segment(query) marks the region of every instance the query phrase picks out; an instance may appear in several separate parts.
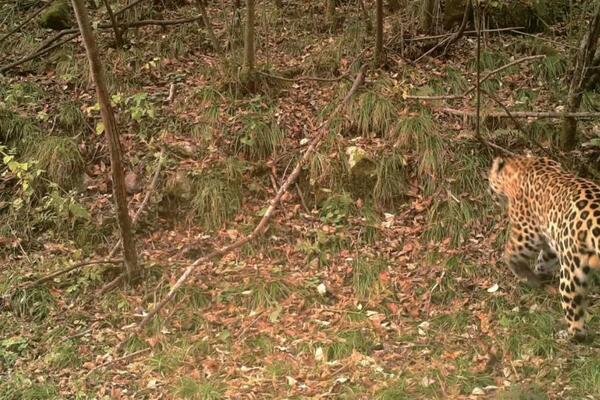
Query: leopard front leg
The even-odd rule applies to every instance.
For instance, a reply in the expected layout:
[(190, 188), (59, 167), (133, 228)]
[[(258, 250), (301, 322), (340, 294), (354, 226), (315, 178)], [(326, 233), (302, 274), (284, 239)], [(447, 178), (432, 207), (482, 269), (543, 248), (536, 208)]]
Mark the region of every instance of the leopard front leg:
[(568, 326), (568, 330), (571, 336), (577, 341), (581, 341), (586, 338), (585, 321), (587, 315), (586, 308), (586, 297), (588, 286), (588, 276), (590, 271), (589, 262), (589, 256), (585, 255), (573, 255), (570, 253), (560, 258), (561, 269), (560, 272), (560, 285), (561, 303)]
[(542, 280), (529, 268), (529, 263), (533, 258), (541, 249), (541, 240), (539, 235), (529, 232), (525, 234), (518, 228), (512, 227), (505, 249), (504, 257), (506, 263), (517, 278), (525, 281), (529, 285), (533, 287), (541, 287), (543, 284)]

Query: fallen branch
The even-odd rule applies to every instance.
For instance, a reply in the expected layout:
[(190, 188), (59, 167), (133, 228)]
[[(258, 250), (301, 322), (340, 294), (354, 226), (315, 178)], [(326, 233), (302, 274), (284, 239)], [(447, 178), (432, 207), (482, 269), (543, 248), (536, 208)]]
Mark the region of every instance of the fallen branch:
[(346, 106), (350, 99), (356, 92), (364, 79), (366, 65), (363, 65), (356, 77), (350, 90), (339, 105), (333, 110), (328, 119), (324, 120), (320, 125), (315, 128), (316, 134), (290, 174), (280, 187), (263, 216), (252, 232), (247, 236), (240, 239), (220, 249), (214, 251), (209, 254), (199, 258), (186, 268), (169, 292), (152, 310), (147, 313), (137, 326), (137, 331), (140, 332), (167, 303), (172, 300), (175, 294), (185, 282), (196, 267), (216, 257), (221, 257), (251, 241), (262, 235), (266, 230), (271, 219), (283, 196), (295, 181), (304, 165), (320, 143), (325, 133), (322, 129), (332, 117), (336, 115)]
[[(48, 39), (36, 50), (30, 54), (18, 60), (4, 66), (0, 67), (0, 73), (4, 73), (8, 70), (40, 56), (43, 55), (80, 35), (79, 29), (68, 29), (60, 32), (56, 35)], [(192, 22), (200, 20), (203, 16), (196, 16), (196, 17), (168, 20), (142, 20), (129, 23), (120, 23), (114, 26), (123, 29), (134, 28), (138, 27), (155, 25), (158, 26), (169, 26)], [(107, 30), (115, 29), (112, 24), (99, 24), (96, 29)], [(61, 37), (70, 34), (67, 38), (51, 46), (48, 45)]]
[[(159, 160), (156, 171), (150, 184), (146, 192), (146, 194), (139, 207), (132, 219), (132, 227), (135, 228), (141, 214), (145, 208), (150, 198), (156, 187), (161, 170), (162, 165), (164, 161), (163, 153), (162, 150), (159, 156)], [(98, 296), (101, 296), (111, 290), (123, 281), (126, 276), (123, 272), (115, 278), (110, 282), (101, 288), (98, 293)], [(109, 254), (109, 257), (115, 256), (114, 255), (122, 243), (120, 238), (119, 240), (112, 249)]]
[(0, 38), (0, 43), (2, 43), (3, 42), (13, 34), (17, 32), (37, 16), (51, 4), (52, 4), (52, 1), (48, 1), (47, 3), (43, 3), (43, 5), (24, 21), (23, 22)]
[[(551, 152), (534, 138), (530, 135), (526, 131), (515, 117), (513, 112), (510, 111), (502, 102), (489, 92), (482, 90), (485, 94), (495, 102), (501, 106), (509, 117), (515, 124), (520, 132), (522, 132), (526, 140), (527, 140), (535, 145), (545, 154), (550, 157), (553, 156)], [(597, 179), (600, 178), (600, 172), (591, 166), (584, 163), (583, 165), (586, 170)], [(562, 154), (558, 154), (558, 158), (559, 158), (561, 162), (566, 163), (569, 161)]]
[(348, 77), (348, 73), (339, 76), (335, 78), (326, 78), (306, 76), (301, 76), (293, 78), (289, 78), (271, 74), (260, 71), (258, 71), (259, 74), (267, 77), (287, 82), (296, 82), (305, 80), (309, 80), (325, 82), (335, 82), (339, 81)]
[[(460, 25), (458, 31), (451, 36), (449, 38), (444, 48), (442, 55), (446, 55), (448, 50), (450, 46), (461, 38), (464, 34), (465, 30), (468, 20), (469, 13), (472, 9), (471, 0), (467, 0), (466, 2), (462, 20)], [(477, 29), (477, 36), (479, 41), (480, 35), (480, 29)]]
[(103, 264), (122, 264), (124, 259), (109, 259), (93, 260), (78, 263), (73, 265), (69, 267), (55, 272), (38, 279), (30, 283), (26, 283), (18, 287), (18, 289), (25, 289), (33, 287), (38, 286), (55, 278), (61, 275), (63, 275), (75, 270), (81, 268), (85, 266)]
[(124, 13), (124, 12), (140, 3), (141, 2), (146, 0), (135, 0), (113, 14), (115, 15), (113, 16), (117, 17)]
[[(512, 66), (522, 63), (534, 60), (541, 59), (545, 58), (545, 55), (534, 55), (521, 58), (513, 61), (495, 69), (487, 73), (484, 77), (479, 80), (479, 86), (494, 75)], [(418, 100), (439, 100), (458, 99), (463, 98), (475, 91), (477, 87), (477, 83), (468, 89), (461, 95), (448, 95), (430, 96), (426, 96), (410, 95), (404, 96), (405, 99)]]
[(60, 46), (72, 40), (77, 37), (80, 33), (76, 33), (71, 35), (59, 42), (51, 46), (42, 48), (37, 50), (29, 55), (24, 57), (23, 58), (1, 67), (0, 68), (0, 73), (3, 73), (10, 69), (43, 55)]
[(108, 361), (91, 369), (91, 370), (86, 373), (86, 377), (90, 376), (91, 374), (99, 369), (104, 368), (110, 365), (115, 364), (132, 359), (142, 354), (144, 354), (151, 351), (151, 347), (149, 347), (144, 349), (125, 355), (125, 356)]
[(502, 108), (506, 114), (513, 122), (519, 131), (523, 133), (525, 139), (532, 143), (548, 156), (552, 156), (549, 150), (543, 146), (531, 135), (529, 135), (525, 129), (514, 115), (514, 112), (511, 112), (506, 105), (503, 104), (498, 98), (487, 91), (480, 89), (485, 94)]
[[(545, 111), (540, 112), (528, 111), (510, 111), (513, 118), (531, 118), (546, 119), (570, 117), (584, 119), (591, 119), (600, 118), (600, 112), (575, 112), (569, 113)], [(437, 110), (447, 114), (454, 115), (471, 117), (475, 117), (476, 115), (475, 111), (469, 110), (460, 110), (449, 108), (441, 108)], [(493, 110), (495, 111), (486, 112), (482, 113), (484, 117), (502, 118), (512, 118), (506, 112)]]
[[(163, 151), (161, 151), (155, 173), (150, 184), (147, 189), (146, 194), (140, 205), (137, 210), (132, 219), (132, 227), (136, 228), (135, 227), (141, 214), (145, 208), (150, 198), (156, 187), (158, 180), (164, 161)], [(113, 256), (116, 252), (121, 244), (121, 238), (112, 249), (109, 254), (109, 258)]]
[[(436, 39), (441, 39), (449, 37), (456, 34), (456, 32), (454, 32), (443, 34), (426, 36), (416, 37), (411, 37), (403, 38), (403, 30), (391, 38), (386, 42), (385, 46), (389, 46), (397, 40), (400, 39), (406, 42), (411, 42), (428, 41)], [(506, 27), (508, 28), (485, 29), (480, 30), (483, 33), (498, 33), (508, 31), (520, 33), (517, 29), (523, 29), (523, 27)], [(478, 32), (474, 30), (473, 30), (463, 32), (464, 35), (472, 35)]]

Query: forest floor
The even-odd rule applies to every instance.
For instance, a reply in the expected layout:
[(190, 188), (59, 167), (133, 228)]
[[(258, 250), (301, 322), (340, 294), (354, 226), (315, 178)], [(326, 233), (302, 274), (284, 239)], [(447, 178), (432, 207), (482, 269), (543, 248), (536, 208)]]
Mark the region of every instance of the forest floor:
[[(33, 212), (44, 215), (25, 222), (29, 236), (18, 232), (19, 221), (6, 216), (5, 204), (0, 201), (4, 224), (0, 293), (8, 296), (0, 313), (0, 399), (378, 399), (600, 399), (600, 350), (597, 344), (575, 344), (560, 337), (564, 326), (557, 288), (531, 289), (517, 282), (500, 260), (506, 220), (486, 194), (485, 174), (493, 156), (474, 137), (473, 119), (449, 115), (441, 109), (474, 110), (474, 96), (438, 102), (415, 101), (408, 96), (460, 94), (474, 83), (475, 36), (465, 36), (445, 57), (431, 57), (414, 66), (404, 62), (397, 44), (388, 42), (386, 68), (370, 68), (363, 86), (344, 116), (328, 123), (329, 135), (282, 203), (265, 236), (213, 262), (200, 265), (172, 300), (141, 334), (129, 337), (142, 315), (164, 296), (185, 268), (197, 258), (250, 233), (317, 127), (344, 96), (373, 43), (360, 12), (342, 6), (343, 28), (325, 30), (322, 12), (317, 6), (292, 6), (281, 12), (269, 2), (259, 6), (257, 60), (263, 78), (254, 94), (245, 94), (237, 71), (242, 50), (230, 28), (230, 9), (209, 8), (218, 38), (232, 46), (224, 59), (214, 54), (201, 26), (186, 24), (162, 29), (150, 27), (131, 34), (132, 45), (125, 49), (111, 48), (109, 32), (101, 35), (100, 46), (120, 121), (128, 166), (142, 179), (141, 191), (131, 196), (132, 210), (140, 205), (158, 164), (158, 153), (166, 158), (159, 183), (138, 225), (138, 249), (146, 271), (143, 282), (99, 294), (99, 290), (118, 274), (113, 266), (88, 266), (31, 289), (14, 288), (86, 258), (104, 258), (117, 240), (111, 201), (106, 149), (82, 47), (78, 41), (50, 57), (26, 65), (26, 74), (0, 77), (2, 101), (24, 115), (31, 115), (52, 131), (62, 102), (76, 101), (85, 116), (84, 131), (74, 136), (87, 162), (85, 188), (80, 194), (47, 198)], [(566, 26), (532, 37), (512, 33), (488, 34), (483, 42), (482, 67), (486, 73), (522, 56), (546, 56), (505, 70), (486, 81), (485, 90), (492, 91), (513, 110), (553, 110), (562, 104), (567, 84), (563, 79), (577, 35), (565, 35)], [(507, 119), (488, 119), (482, 128), (487, 140), (517, 152), (531, 146)], [(356, 178), (346, 164), (349, 147), (363, 149), (374, 168)], [(527, 121), (531, 136), (549, 147), (557, 121)], [(592, 288), (589, 330), (600, 331), (597, 284)], [(387, 17), (386, 37), (393, 38), (399, 14)], [(593, 111), (597, 93), (589, 92), (583, 105)], [(81, 203), (89, 213), (58, 212)], [(492, 101), (484, 98), (483, 110), (498, 109)], [(424, 51), (407, 41), (405, 53)], [(597, 132), (598, 124), (585, 122), (584, 131)], [(191, 8), (181, 7), (178, 17), (194, 14)], [(327, 82), (297, 77), (316, 76), (332, 79)]]

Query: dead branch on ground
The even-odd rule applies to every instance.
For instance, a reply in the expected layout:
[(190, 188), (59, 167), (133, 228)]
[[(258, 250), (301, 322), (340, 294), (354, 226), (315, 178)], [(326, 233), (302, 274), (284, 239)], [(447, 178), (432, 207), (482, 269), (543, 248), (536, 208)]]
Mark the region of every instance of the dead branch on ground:
[(16, 288), (19, 289), (26, 289), (38, 286), (53, 279), (57, 277), (68, 273), (75, 270), (86, 266), (104, 264), (113, 264), (117, 265), (123, 263), (123, 259), (115, 259), (107, 258), (109, 259), (94, 260), (86, 261), (78, 263), (64, 269), (55, 272), (38, 279), (30, 283), (26, 283)]
[[(521, 58), (513, 61), (495, 69), (489, 72), (482, 78), (478, 81), (479, 85), (491, 78), (494, 75), (508, 68), (518, 64), (534, 60), (541, 59), (545, 58), (545, 55), (534, 55)], [(447, 100), (460, 99), (465, 97), (477, 89), (477, 83), (476, 81), (476, 85), (473, 85), (462, 94), (460, 95), (448, 95), (430, 96), (426, 96), (410, 95), (404, 96), (405, 99), (418, 100)]]
[(0, 43), (4, 42), (7, 39), (12, 35), (20, 30), (26, 25), (43, 11), (51, 4), (52, 4), (52, 1), (49, 1), (45, 3), (44, 2), (42, 6), (31, 15), (23, 21), (23, 22), (0, 38)]
[[(541, 111), (537, 112), (533, 111), (510, 111), (513, 118), (526, 118), (549, 119), (569, 117), (584, 119), (593, 119), (600, 118), (600, 112), (571, 112), (571, 113), (547, 111)], [(476, 115), (475, 111), (471, 110), (461, 110), (446, 107), (438, 109), (438, 111), (448, 114), (471, 117), (475, 117)], [(504, 118), (511, 118), (506, 112), (494, 110), (487, 112), (483, 112), (483, 117)]]
[(215, 258), (221, 257), (251, 241), (262, 235), (268, 227), (268, 225), (283, 196), (299, 175), (303, 165), (307, 162), (309, 158), (319, 145), (325, 133), (323, 128), (331, 119), (345, 108), (350, 99), (356, 92), (363, 81), (366, 69), (364, 64), (358, 73), (350, 90), (339, 105), (334, 109), (327, 119), (314, 129), (316, 134), (290, 174), (280, 187), (275, 196), (270, 202), (269, 206), (261, 219), (252, 232), (248, 235), (220, 249), (214, 251), (207, 255), (201, 257), (188, 266), (167, 294), (151, 311), (147, 313), (137, 326), (137, 332), (140, 332), (169, 301), (171, 301), (175, 294), (179, 289), (187, 280), (190, 274), (200, 265)]
[(446, 54), (448, 47), (462, 37), (465, 30), (466, 25), (469, 11), (471, 6), (470, 1), (466, 1), (465, 10), (464, 9), (463, 19), (459, 28), (455, 33), (450, 36), (446, 37), (430, 49), (413, 61), (414, 64), (418, 63), (422, 59), (432, 53), (440, 47), (445, 46), (443, 54)]
[[(79, 29), (67, 29), (60, 32), (54, 36), (46, 40), (38, 49), (26, 56), (16, 61), (0, 67), (0, 73), (3, 73), (26, 62), (41, 56), (58, 47), (74, 39), (80, 35)], [(200, 20), (203, 16), (198, 16), (194, 17), (169, 20), (142, 20), (129, 23), (120, 23), (115, 26), (119, 29), (123, 29), (147, 26), (170, 26), (193, 22)], [(99, 24), (96, 29), (103, 30), (113, 30), (113, 24)], [(63, 40), (50, 46), (49, 45), (65, 35), (71, 35)]]

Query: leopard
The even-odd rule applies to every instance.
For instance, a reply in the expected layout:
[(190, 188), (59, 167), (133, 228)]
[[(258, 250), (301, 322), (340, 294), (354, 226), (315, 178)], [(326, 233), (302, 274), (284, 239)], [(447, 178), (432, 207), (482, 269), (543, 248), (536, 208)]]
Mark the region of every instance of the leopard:
[(559, 275), (559, 290), (562, 308), (567, 325), (567, 336), (580, 343), (593, 337), (586, 331), (587, 307), (586, 297), (589, 287), (591, 274), (600, 269), (600, 185), (569, 172), (558, 162), (548, 157), (525, 154), (494, 158), (488, 174), (489, 189), (496, 202), (502, 204), (507, 209), (508, 221), (508, 234), (504, 251), (504, 262), (518, 279), (533, 287), (541, 287), (551, 283)]

